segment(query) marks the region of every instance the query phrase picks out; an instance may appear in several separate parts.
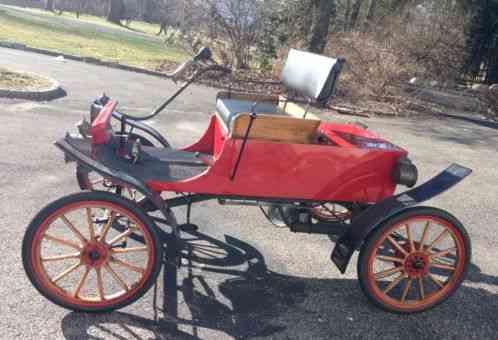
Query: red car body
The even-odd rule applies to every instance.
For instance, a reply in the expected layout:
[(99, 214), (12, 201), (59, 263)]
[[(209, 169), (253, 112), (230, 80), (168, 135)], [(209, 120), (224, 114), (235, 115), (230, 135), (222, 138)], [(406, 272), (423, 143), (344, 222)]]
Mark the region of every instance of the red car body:
[(164, 182), (150, 181), (145, 183), (152, 190), (158, 192), (169, 191), (253, 197), (293, 198), (329, 201), (377, 202), (392, 195), (396, 186), (392, 179), (391, 173), (398, 159), (407, 155), (407, 152), (370, 132), (357, 126), (329, 123), (321, 123), (319, 130), (326, 138), (326, 143), (306, 144), (298, 144), (275, 142), (264, 140), (248, 140), (237, 175), (232, 182), (230, 175), (233, 170), (243, 142), (241, 139), (232, 139), (218, 116), (214, 114), (211, 119), (208, 129), (199, 141), (182, 150), (212, 155), (212, 159), (206, 171), (196, 177), (177, 182)]

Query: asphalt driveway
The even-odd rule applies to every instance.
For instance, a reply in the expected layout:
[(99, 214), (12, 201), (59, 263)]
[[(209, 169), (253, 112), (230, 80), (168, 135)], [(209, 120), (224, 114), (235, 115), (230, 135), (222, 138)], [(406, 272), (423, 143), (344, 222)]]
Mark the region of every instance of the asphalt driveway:
[[(343, 277), (329, 260), (332, 245), (327, 237), (299, 235), (271, 227), (257, 209), (245, 207), (221, 207), (213, 203), (200, 204), (193, 210), (193, 219), (201, 228), (199, 234), (185, 236), (208, 244), (217, 250), (209, 254), (193, 253), (178, 274), (176, 295), (172, 273), (160, 278), (156, 287), (137, 303), (118, 312), (106, 315), (86, 315), (69, 312), (48, 302), (38, 294), (28, 281), (21, 266), (21, 243), (24, 230), (34, 214), (50, 201), (77, 190), (73, 165), (64, 165), (63, 156), (52, 144), (54, 140), (64, 135), (88, 109), (90, 101), (103, 91), (120, 100), (121, 110), (148, 111), (176, 87), (173, 83), (162, 79), (74, 62), (59, 62), (50, 57), (0, 48), (0, 66), (8, 66), (48, 75), (58, 79), (69, 94), (66, 98), (47, 103), (37, 103), (0, 99), (0, 224), (3, 238), (0, 244), (0, 334), (3, 339), (193, 339), (258, 338), (263, 339), (398, 338), (411, 339), (432, 338), (471, 339), (496, 338), (498, 333), (498, 179), (498, 130), (455, 119), (420, 118), (411, 120), (373, 119), (364, 120), (371, 129), (409, 150), (421, 173), (421, 181), (428, 179), (454, 161), (474, 169), (474, 174), (453, 190), (428, 203), (448, 210), (457, 216), (468, 229), (473, 243), (473, 263), (467, 280), (455, 296), (439, 307), (421, 314), (402, 316), (385, 313), (370, 305), (357, 286), (355, 259)], [(200, 136), (214, 107), (215, 90), (203, 87), (194, 87), (177, 100), (168, 112), (151, 122), (177, 146), (188, 144)], [(355, 118), (331, 116), (326, 118), (341, 121)], [(162, 311), (177, 311), (176, 319)]]

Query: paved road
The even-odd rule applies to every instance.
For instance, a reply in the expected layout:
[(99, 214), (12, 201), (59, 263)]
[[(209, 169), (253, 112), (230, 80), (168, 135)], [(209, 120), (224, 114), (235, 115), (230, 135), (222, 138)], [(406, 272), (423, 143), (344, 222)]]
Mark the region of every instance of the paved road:
[[(157, 339), (200, 338), (204, 339), (247, 338), (275, 339), (386, 338), (398, 339), (445, 338), (476, 339), (495, 338), (498, 333), (498, 250), (498, 209), (498, 131), (455, 119), (425, 119), (406, 120), (368, 119), (369, 127), (409, 150), (420, 169), (423, 181), (454, 161), (475, 169), (475, 173), (455, 189), (429, 203), (449, 210), (458, 216), (468, 228), (474, 245), (473, 263), (468, 279), (454, 297), (436, 309), (418, 315), (400, 316), (385, 313), (370, 305), (358, 288), (354, 264), (343, 277), (329, 260), (331, 245), (326, 237), (299, 235), (272, 228), (255, 208), (222, 208), (213, 203), (202, 204), (194, 209), (193, 220), (201, 226), (201, 238), (222, 249), (219, 260), (191, 268), (183, 267), (178, 276), (178, 331), (171, 330), (172, 319), (162, 312), (164, 300), (163, 279), (158, 282), (156, 306), (153, 290), (137, 303), (119, 312), (108, 315), (83, 315), (69, 312), (49, 303), (34, 290), (26, 278), (21, 265), (20, 250), (24, 229), (34, 214), (51, 200), (77, 190), (72, 167), (64, 165), (62, 154), (51, 145), (87, 110), (89, 101), (103, 91), (120, 99), (122, 109), (146, 111), (173, 89), (173, 84), (161, 79), (73, 62), (59, 63), (48, 57), (0, 48), (0, 66), (12, 66), (56, 77), (69, 92), (66, 98), (48, 103), (33, 103), (0, 99), (0, 203), (0, 223), (3, 239), (0, 243), (0, 298), (0, 332), (2, 338), (45, 339)], [(195, 140), (206, 126), (209, 112), (213, 110), (215, 90), (194, 86), (188, 93), (177, 101), (169, 112), (153, 123), (178, 146)], [(337, 120), (342, 117), (328, 117)]]

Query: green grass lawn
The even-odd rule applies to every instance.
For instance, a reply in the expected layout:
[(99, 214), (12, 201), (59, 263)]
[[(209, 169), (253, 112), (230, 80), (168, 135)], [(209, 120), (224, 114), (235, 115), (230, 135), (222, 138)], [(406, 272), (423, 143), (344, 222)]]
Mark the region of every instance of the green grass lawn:
[[(181, 62), (187, 59), (188, 55), (179, 48), (165, 45), (162, 41), (150, 35), (134, 34), (129, 34), (126, 29), (109, 23), (101, 18), (86, 16), (81, 21), (48, 13), (32, 10), (19, 10), (2, 6), (0, 6), (0, 40), (25, 44), (31, 47), (47, 49), (59, 52), (97, 58), (108, 61), (119, 62), (123, 64), (149, 68), (153, 68), (162, 61), (167, 60), (177, 62)], [(156, 31), (154, 25), (143, 23), (134, 24), (133, 29), (151, 33)]]
[[(95, 24), (101, 26), (106, 26), (115, 29), (127, 31), (130, 30), (152, 35), (156, 35), (159, 31), (160, 27), (158, 24), (149, 23), (138, 21), (132, 21), (129, 26), (121, 27), (106, 20), (105, 18), (86, 14), (81, 14), (77, 20), (75, 12), (63, 12), (60, 16), (64, 18), (72, 19), (84, 22)], [(31, 9), (23, 9), (34, 14), (48, 16), (54, 16), (54, 14), (44, 10), (33, 8)]]
[(27, 90), (48, 88), (52, 84), (49, 80), (29, 74), (24, 73), (20, 73), (7, 69), (0, 67), (0, 89), (17, 90)]

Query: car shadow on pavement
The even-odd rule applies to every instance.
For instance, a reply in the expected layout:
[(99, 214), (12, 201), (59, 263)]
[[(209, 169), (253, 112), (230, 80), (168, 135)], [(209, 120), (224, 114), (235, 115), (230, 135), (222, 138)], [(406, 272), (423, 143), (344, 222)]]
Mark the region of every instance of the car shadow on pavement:
[[(213, 331), (236, 339), (263, 338), (291, 339), (374, 338), (493, 338), (498, 331), (498, 324), (494, 318), (498, 313), (498, 297), (486, 289), (463, 286), (450, 300), (427, 312), (411, 315), (390, 314), (372, 306), (363, 295), (355, 279), (318, 279), (283, 275), (269, 270), (261, 253), (249, 244), (230, 236), (221, 241), (197, 232), (191, 232), (184, 241), (182, 251), (184, 257), (182, 269), (177, 270), (174, 263), (165, 262), (164, 272), (155, 288), (153, 303), (154, 318), (146, 318), (131, 313), (115, 312), (111, 314), (85, 315), (71, 312), (62, 321), (62, 330), (66, 339), (101, 339), (91, 335), (92, 328), (109, 335), (104, 338), (129, 339), (145, 339), (138, 334), (137, 329), (153, 334), (154, 339), (200, 339), (205, 331)], [(471, 265), (468, 282), (498, 286), (498, 278), (481, 273), (477, 265)], [(179, 305), (188, 310), (189, 318), (185, 319), (178, 315)], [(163, 302), (159, 304), (161, 294)]]

